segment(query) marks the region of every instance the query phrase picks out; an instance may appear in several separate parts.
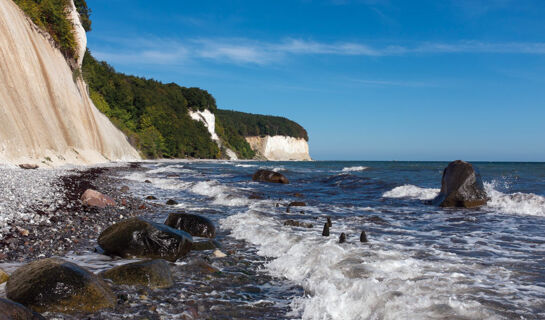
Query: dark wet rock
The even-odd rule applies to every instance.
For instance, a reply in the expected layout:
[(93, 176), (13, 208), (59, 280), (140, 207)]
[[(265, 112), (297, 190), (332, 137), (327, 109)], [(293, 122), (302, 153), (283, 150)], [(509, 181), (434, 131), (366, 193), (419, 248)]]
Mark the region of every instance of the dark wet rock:
[(260, 169), (262, 170), (259, 170), (255, 173), (254, 174), (252, 178), (253, 181), (265, 182), (276, 183), (288, 184), (289, 180), (283, 175), (279, 173), (270, 170), (266, 170)]
[(284, 223), (285, 226), (291, 226), (307, 228), (313, 228), (313, 224), (309, 223), (302, 222), (291, 219), (287, 220)]
[(109, 227), (99, 235), (98, 242), (106, 254), (124, 257), (159, 258), (171, 261), (175, 261), (185, 255), (190, 251), (193, 241), (191, 235), (183, 231), (175, 229), (165, 225), (153, 222), (140, 218), (135, 217), (121, 221)]
[(329, 226), (327, 222), (324, 225), (322, 233), (322, 236), (328, 236), (330, 235)]
[(106, 308), (113, 308), (116, 304), (116, 297), (105, 282), (92, 273), (77, 265), (57, 258), (48, 258), (35, 261), (19, 268), (12, 274), (6, 285), (6, 294), (8, 298), (24, 305), (37, 312), (50, 312), (73, 313), (80, 312), (93, 313)]
[(39, 167), (38, 165), (32, 164), (20, 164), (19, 167), (23, 169), (31, 170), (38, 169)]
[(257, 193), (253, 193), (251, 194), (250, 194), (248, 198), (254, 200), (263, 200), (264, 198), (265, 197), (261, 194)]
[(170, 199), (165, 203), (168, 205), (177, 205), (178, 203), (178, 202), (172, 199)]
[(486, 204), (488, 199), (480, 175), (469, 162), (457, 160), (450, 163), (443, 171), (441, 190), (439, 194), (431, 203), (444, 207), (458, 207), (471, 208), (480, 206)]
[(150, 183), (153, 183), (149, 180), (145, 180), (144, 183), (152, 184)]
[(22, 305), (18, 303), (8, 300), (0, 298), (0, 319), (3, 320), (45, 320), (45, 318), (37, 313), (34, 312)]
[(193, 236), (212, 238), (214, 238), (216, 233), (216, 229), (214, 223), (210, 220), (204, 217), (197, 215), (193, 214), (189, 214), (182, 212), (176, 213), (170, 213), (165, 222), (165, 225), (180, 230), (187, 232)]
[(126, 193), (131, 189), (127, 186), (123, 186), (120, 188), (120, 192), (125, 193)]
[(207, 240), (205, 241), (197, 241), (193, 242), (191, 251), (195, 251), (214, 250), (214, 249), (221, 248), (221, 246), (219, 242), (215, 240)]
[(110, 206), (115, 206), (116, 204), (114, 200), (110, 197), (103, 194), (95, 190), (89, 189), (87, 189), (83, 194), (81, 197), (81, 202), (82, 200), (83, 205), (87, 206), (92, 207), (104, 208)]
[(209, 264), (208, 262), (201, 258), (194, 258), (187, 262), (181, 269), (182, 269), (184, 273), (191, 273), (204, 274), (217, 273), (221, 271), (217, 268)]
[(360, 235), (360, 242), (364, 243), (368, 242), (367, 236), (365, 232), (366, 231), (362, 231)]
[(146, 200), (157, 200), (157, 198), (155, 196), (151, 195), (149, 196), (148, 197), (147, 195)]
[(378, 216), (374, 215), (373, 216), (365, 217), (363, 218), (368, 222), (369, 222), (382, 225), (388, 224), (388, 222), (382, 218)]
[(166, 288), (171, 287), (174, 283), (172, 274), (168, 262), (162, 259), (140, 261), (114, 267), (101, 273), (102, 277), (113, 281), (113, 283), (120, 285), (139, 285), (146, 286), (153, 289), (158, 288)]
[(177, 174), (167, 174), (166, 177), (169, 178), (176, 178), (181, 177)]
[[(296, 206), (294, 207), (306, 206), (306, 204), (305, 202), (297, 201), (295, 202), (290, 202), (287, 207), (286, 210), (287, 213), (290, 213), (290, 208)], [(303, 212), (301, 211), (301, 213), (305, 213)]]
[(297, 201), (289, 203), (288, 207), (289, 206), (291, 207), (296, 206), (306, 206), (306, 203), (301, 201)]
[(327, 217), (327, 223), (328, 227), (332, 227), (332, 222), (330, 217)]
[(0, 284), (1, 284), (7, 281), (9, 278), (8, 274), (1, 269), (0, 270)]
[(346, 235), (345, 233), (341, 233), (339, 239), (339, 243), (345, 243), (346, 241)]

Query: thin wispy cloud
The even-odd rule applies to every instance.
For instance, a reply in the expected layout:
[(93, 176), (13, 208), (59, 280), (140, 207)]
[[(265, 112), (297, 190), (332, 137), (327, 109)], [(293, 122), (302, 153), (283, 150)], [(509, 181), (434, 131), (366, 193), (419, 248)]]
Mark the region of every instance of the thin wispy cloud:
[(145, 38), (138, 38), (124, 41), (125, 46), (117, 52), (99, 50), (95, 53), (99, 58), (114, 62), (123, 62), (130, 63), (134, 61), (153, 64), (180, 63), (190, 60), (199, 59), (210, 60), (220, 63), (264, 65), (279, 62), (293, 56), (316, 55), (378, 57), (419, 55), (428, 54), (517, 54), (540, 55), (545, 54), (545, 42), (506, 42), (500, 43), (476, 41), (462, 41), (450, 43), (442, 42), (427, 42), (410, 45), (401, 45), (393, 44), (381, 46), (355, 42), (322, 42), (297, 39), (288, 39), (278, 42), (266, 42), (240, 38), (226, 39), (203, 38), (182, 40)]

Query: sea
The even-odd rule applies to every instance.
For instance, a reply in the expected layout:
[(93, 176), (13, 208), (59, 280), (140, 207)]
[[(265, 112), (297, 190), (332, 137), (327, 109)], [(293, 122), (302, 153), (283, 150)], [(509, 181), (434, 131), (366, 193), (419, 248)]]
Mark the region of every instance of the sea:
[[(216, 222), (221, 249), (228, 257), (207, 259), (209, 263), (221, 271), (221, 276), (204, 276), (192, 273), (188, 259), (176, 262), (178, 285), (155, 295), (157, 308), (153, 311), (158, 319), (189, 319), (183, 306), (194, 305), (199, 318), (224, 319), (545, 319), (545, 163), (513, 163), (473, 162), (480, 173), (490, 200), (487, 205), (476, 209), (446, 209), (428, 204), (439, 192), (443, 170), (449, 162), (378, 162), (356, 161), (268, 162), (242, 161), (187, 161), (143, 162), (146, 171), (135, 171), (118, 176), (136, 196), (155, 195), (159, 204), (173, 198), (179, 204), (153, 216), (154, 221), (163, 222), (169, 212), (180, 210), (205, 216)], [(285, 175), (291, 183), (281, 184), (253, 182), (251, 176), (257, 169), (269, 169)], [(73, 259), (97, 271), (111, 263), (96, 254), (90, 253)], [(332, 223), (329, 236), (321, 236), (328, 216)], [(307, 206), (287, 207), (293, 201), (304, 202)], [(284, 225), (289, 220), (300, 222), (303, 226)], [(141, 309), (133, 308), (134, 318), (143, 314)], [(366, 233), (368, 242), (359, 242), (362, 231)], [(346, 234), (346, 242), (338, 243), (341, 232)]]
[[(213, 220), (221, 231), (219, 240), (225, 242), (225, 250), (229, 250), (229, 243), (237, 243), (237, 251), (247, 262), (248, 272), (268, 281), (254, 284), (258, 287), (255, 294), (233, 295), (233, 305), (266, 304), (257, 315), (247, 314), (249, 318), (302, 319), (545, 319), (545, 163), (509, 163), (477, 162), (473, 163), (480, 173), (490, 200), (486, 206), (476, 209), (443, 209), (426, 203), (439, 193), (442, 173), (448, 162), (360, 162), (332, 161), (286, 162), (170, 161), (144, 164), (150, 171), (132, 173), (124, 178), (141, 183), (141, 195), (152, 193), (164, 200), (168, 198), (176, 200), (180, 209), (201, 214)], [(285, 175), (291, 182), (287, 185), (253, 182), (250, 177), (257, 169), (269, 169)], [(289, 219), (313, 225), (312, 228), (284, 225)], [(321, 235), (328, 216), (332, 221), (329, 237)], [(286, 208), (291, 201), (303, 201), (307, 206)], [(229, 299), (229, 295), (215, 290), (216, 299)], [(367, 234), (368, 243), (359, 242), (362, 230)], [(341, 232), (347, 235), (346, 243), (338, 243)], [(143, 180), (150, 180), (153, 184), (143, 184)], [(207, 313), (214, 318), (214, 310)]]

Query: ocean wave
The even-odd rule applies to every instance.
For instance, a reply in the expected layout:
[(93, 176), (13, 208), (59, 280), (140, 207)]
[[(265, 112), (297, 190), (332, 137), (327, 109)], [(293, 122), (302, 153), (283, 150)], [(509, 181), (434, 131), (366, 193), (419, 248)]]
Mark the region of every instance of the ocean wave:
[(368, 167), (362, 166), (355, 166), (351, 167), (344, 167), (342, 170), (342, 172), (350, 172), (363, 171), (367, 169), (368, 169)]
[(250, 164), (244, 164), (238, 163), (240, 164), (235, 164), (236, 167), (242, 167), (247, 168), (252, 167), (256, 167), (256, 165)]
[(413, 318), (417, 319), (450, 317), (487, 318), (491, 317), (477, 301), (461, 301), (451, 298), (453, 292), (466, 290), (464, 275), (460, 274), (456, 277), (437, 277), (437, 273), (446, 268), (454, 270), (466, 267), (460, 264), (455, 264), (428, 262), (413, 258), (402, 250), (397, 250), (395, 246), (382, 243), (377, 247), (362, 246), (358, 243), (339, 245), (336, 237), (326, 238), (320, 236), (317, 230), (294, 233), (283, 227), (279, 221), (261, 212), (251, 209), (246, 212), (230, 216), (219, 221), (222, 227), (231, 230), (231, 234), (238, 239), (243, 239), (257, 246), (259, 254), (273, 259), (264, 266), (271, 275), (286, 278), (302, 286), (308, 294), (302, 297), (296, 297), (291, 304), (293, 310), (290, 316), (305, 319), (341, 319), (345, 320), (374, 318), (395, 319)]
[(520, 215), (545, 216), (545, 197), (531, 193), (524, 193), (518, 192), (510, 194), (506, 194), (496, 190), (497, 182), (493, 181), (489, 183), (487, 182), (484, 183), (486, 192), (490, 198), (486, 207), (497, 210), (503, 213)]
[(184, 190), (191, 186), (191, 182), (185, 182), (179, 179), (175, 179), (161, 178), (151, 177), (143, 173), (138, 172), (134, 172), (124, 176), (125, 180), (126, 179), (143, 183), (147, 180), (150, 181), (152, 186), (158, 188), (168, 190)]
[(239, 197), (233, 193), (234, 190), (224, 185), (219, 184), (216, 180), (212, 180), (208, 181), (201, 181), (194, 184), (189, 190), (193, 193), (209, 197), (214, 199), (212, 203), (216, 205), (231, 206), (242, 206), (246, 205), (250, 202), (247, 198)]
[(436, 197), (440, 191), (440, 189), (430, 188), (424, 188), (412, 185), (404, 185), (402, 186), (398, 186), (391, 190), (384, 193), (381, 197), (388, 198), (405, 198), (423, 200), (430, 200)]

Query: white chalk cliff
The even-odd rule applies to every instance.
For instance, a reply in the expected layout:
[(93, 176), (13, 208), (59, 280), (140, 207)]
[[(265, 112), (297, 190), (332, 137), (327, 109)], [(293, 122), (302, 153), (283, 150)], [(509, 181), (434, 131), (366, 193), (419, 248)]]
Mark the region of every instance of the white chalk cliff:
[[(67, 163), (80, 164), (98, 163), (113, 160), (132, 160), (140, 158), (138, 153), (128, 142), (126, 137), (109, 120), (105, 115), (99, 112), (90, 99), (83, 79), (73, 72), (65, 58), (52, 42), (50, 36), (32, 23), (12, 0), (0, 0), (0, 163), (33, 163), (55, 165)], [(71, 3), (68, 14), (75, 27), (74, 34), (79, 46), (77, 63), (80, 67), (86, 44), (86, 36), (73, 3)]]
[(279, 135), (260, 137), (258, 136), (246, 137), (246, 141), (250, 144), (251, 148), (258, 154), (258, 157), (265, 158), (266, 160), (279, 161), (295, 160), (302, 161), (307, 161), (311, 160), (309, 153), (309, 149), (307, 141), (305, 139)]
[[(203, 111), (194, 111), (190, 110), (189, 113), (190, 116), (193, 120), (202, 122), (208, 130), (211, 136), (212, 140), (214, 140), (219, 147), (222, 148), (223, 144), (218, 136), (215, 131), (215, 115), (207, 109)], [(227, 157), (231, 160), (238, 160), (236, 153), (232, 150), (228, 148), (224, 147)]]

